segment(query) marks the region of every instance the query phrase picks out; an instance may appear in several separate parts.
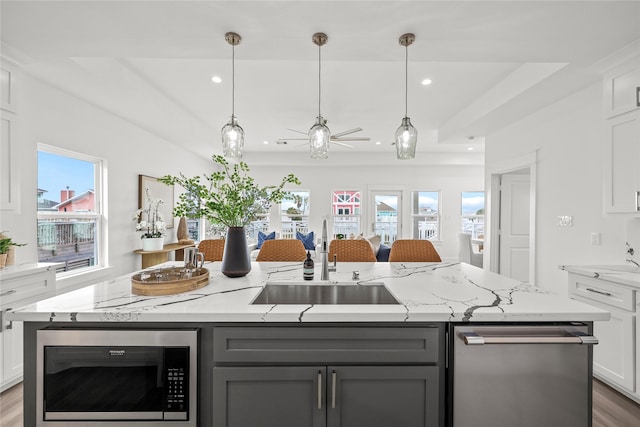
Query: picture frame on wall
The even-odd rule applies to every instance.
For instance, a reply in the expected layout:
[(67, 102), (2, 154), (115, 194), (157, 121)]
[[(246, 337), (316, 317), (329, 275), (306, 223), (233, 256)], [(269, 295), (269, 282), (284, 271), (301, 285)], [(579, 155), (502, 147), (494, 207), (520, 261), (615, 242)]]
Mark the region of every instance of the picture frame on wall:
[(159, 209), (163, 216), (168, 229), (174, 227), (173, 207), (174, 207), (174, 185), (167, 185), (157, 180), (159, 179), (149, 176), (143, 175), (139, 175), (139, 189), (138, 208), (142, 209), (146, 208), (148, 204), (146, 192), (149, 191), (149, 196), (152, 200), (159, 199), (164, 200)]

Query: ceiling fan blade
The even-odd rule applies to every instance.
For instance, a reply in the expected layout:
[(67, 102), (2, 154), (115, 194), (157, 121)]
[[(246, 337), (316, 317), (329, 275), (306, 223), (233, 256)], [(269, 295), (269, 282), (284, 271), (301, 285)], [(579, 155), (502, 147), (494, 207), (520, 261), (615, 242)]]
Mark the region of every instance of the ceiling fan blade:
[(340, 141), (369, 141), (372, 139), (369, 137), (343, 137), (337, 138), (331, 137), (331, 141), (333, 142)]
[(304, 140), (308, 141), (308, 138), (280, 138), (275, 141), (293, 141)]
[(351, 145), (340, 142), (335, 141), (331, 141), (331, 143), (342, 146), (350, 148), (353, 148), (353, 146), (351, 146)]
[(305, 132), (289, 128), (286, 129), (288, 130), (296, 133), (305, 134), (303, 135), (308, 135), (308, 132)]
[(357, 132), (362, 131), (362, 128), (358, 128), (360, 127), (356, 128), (337, 133), (332, 135), (332, 137), (340, 138), (342, 136)]

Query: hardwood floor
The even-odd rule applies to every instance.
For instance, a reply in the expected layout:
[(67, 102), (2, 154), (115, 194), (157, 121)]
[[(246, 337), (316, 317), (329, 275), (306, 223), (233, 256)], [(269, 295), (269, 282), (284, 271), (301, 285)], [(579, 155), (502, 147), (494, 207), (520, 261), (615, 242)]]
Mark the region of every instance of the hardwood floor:
[[(594, 379), (593, 390), (593, 427), (636, 427), (640, 425), (640, 405), (622, 395), (598, 380)], [(20, 383), (0, 395), (0, 427), (23, 427), (22, 414), (22, 383)]]

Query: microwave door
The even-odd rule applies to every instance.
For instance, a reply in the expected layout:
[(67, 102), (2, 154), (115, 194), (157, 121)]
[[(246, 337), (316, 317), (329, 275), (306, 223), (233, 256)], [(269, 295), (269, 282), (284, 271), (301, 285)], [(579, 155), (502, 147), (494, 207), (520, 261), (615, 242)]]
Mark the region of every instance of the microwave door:
[(45, 419), (116, 419), (124, 417), (130, 419), (162, 419), (165, 400), (163, 394), (164, 385), (163, 348), (154, 347), (98, 347), (50, 346), (45, 348), (45, 367), (44, 390)]

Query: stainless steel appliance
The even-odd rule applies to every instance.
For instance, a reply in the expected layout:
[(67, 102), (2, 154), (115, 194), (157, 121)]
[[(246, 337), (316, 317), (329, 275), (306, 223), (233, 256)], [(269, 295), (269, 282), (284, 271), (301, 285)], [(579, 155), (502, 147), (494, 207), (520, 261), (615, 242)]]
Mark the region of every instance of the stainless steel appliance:
[(542, 426), (583, 427), (591, 426), (592, 396), (592, 344), (597, 344), (597, 339), (589, 334), (589, 326), (581, 324), (546, 326), (455, 326), (452, 334), (453, 356), (451, 364), (453, 403), (450, 413), (451, 425), (455, 427), (538, 427)]
[(37, 375), (36, 390), (37, 426), (125, 426), (146, 427), (157, 426), (196, 427), (197, 420), (197, 330), (107, 330), (45, 329), (37, 331)]

